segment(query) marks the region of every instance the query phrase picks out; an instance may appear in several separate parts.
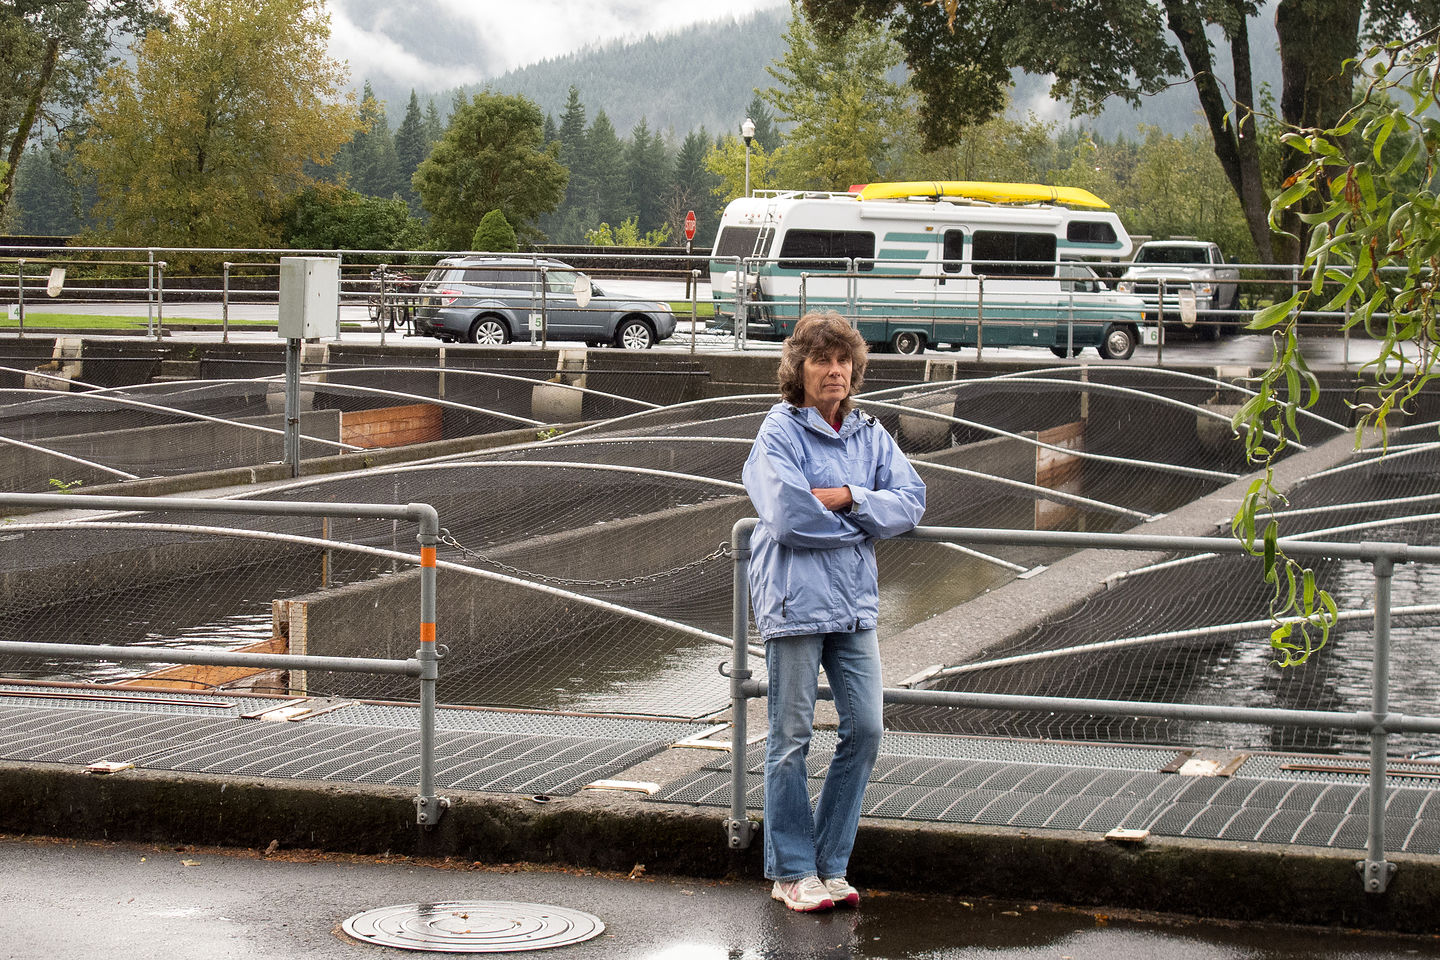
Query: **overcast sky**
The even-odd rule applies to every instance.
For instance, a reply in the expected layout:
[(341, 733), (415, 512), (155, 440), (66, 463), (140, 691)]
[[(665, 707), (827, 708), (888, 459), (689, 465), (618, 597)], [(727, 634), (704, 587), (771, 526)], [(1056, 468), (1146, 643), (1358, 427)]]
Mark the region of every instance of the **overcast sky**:
[(432, 0), (425, 4), (395, 3), (388, 8), (397, 19), (413, 15), (425, 8), (426, 29), (432, 37), (443, 31), (434, 46), (454, 49), (453, 42), (468, 33), (473, 37), (473, 58), (445, 56), (443, 68), (433, 59), (393, 38), (398, 23), (356, 23), (347, 0), (330, 0), (332, 56), (349, 62), (355, 77), (387, 74), (395, 81), (427, 91), (476, 82), (540, 60), (561, 56), (591, 44), (668, 32), (699, 22), (727, 19), (782, 5), (786, 0), (533, 0)]

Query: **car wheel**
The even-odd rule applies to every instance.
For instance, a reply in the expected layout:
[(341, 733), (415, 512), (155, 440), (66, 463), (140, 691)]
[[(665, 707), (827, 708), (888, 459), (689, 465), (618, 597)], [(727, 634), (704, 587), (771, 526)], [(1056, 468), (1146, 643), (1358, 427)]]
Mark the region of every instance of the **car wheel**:
[(654, 345), (655, 339), (654, 332), (646, 320), (635, 318), (630, 318), (623, 321), (618, 328), (615, 339), (616, 345), (627, 349), (649, 349)]
[(1049, 349), (1056, 357), (1061, 358), (1079, 356), (1083, 348), (1078, 346), (1068, 349), (1061, 346), (1051, 346)]
[(508, 328), (504, 321), (494, 316), (482, 316), (471, 326), (468, 337), (469, 342), (484, 345), (503, 345), (509, 341), (509, 333)]
[(912, 331), (902, 331), (896, 333), (889, 343), (893, 352), (903, 355), (917, 355), (922, 354), (925, 348), (925, 341), (923, 335)]
[(1125, 325), (1113, 325), (1107, 328), (1098, 349), (1102, 357), (1109, 359), (1116, 359), (1123, 360), (1131, 357), (1137, 344), (1137, 335), (1133, 327)]

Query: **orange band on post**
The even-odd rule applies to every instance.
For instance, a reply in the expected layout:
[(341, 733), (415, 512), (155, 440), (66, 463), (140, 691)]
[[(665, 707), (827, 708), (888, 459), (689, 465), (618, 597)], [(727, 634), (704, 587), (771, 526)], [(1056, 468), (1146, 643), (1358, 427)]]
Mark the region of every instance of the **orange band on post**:
[(432, 546), (421, 546), (421, 567), (436, 567), (436, 548)]
[(436, 640), (436, 624), (432, 622), (422, 622), (420, 625), (420, 641), (422, 644), (427, 643), (434, 643)]

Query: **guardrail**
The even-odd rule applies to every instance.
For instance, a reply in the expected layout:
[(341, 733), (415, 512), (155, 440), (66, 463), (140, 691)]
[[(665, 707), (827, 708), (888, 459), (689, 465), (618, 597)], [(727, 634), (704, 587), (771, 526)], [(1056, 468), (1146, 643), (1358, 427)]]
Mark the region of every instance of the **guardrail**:
[(275, 516), (308, 516), (403, 520), (417, 523), (420, 548), (420, 605), (419, 646), (413, 659), (399, 660), (209, 651), (188, 651), (96, 645), (0, 641), (0, 654), (251, 667), (267, 669), (324, 670), (418, 677), (420, 684), (419, 713), (419, 748), (420, 776), (416, 804), (418, 825), (429, 827), (438, 822), (449, 805), (448, 799), (436, 795), (434, 777), (436, 685), (443, 647), (436, 642), (436, 547), (440, 534), (438, 513), (427, 503), (381, 504), (211, 500), (191, 498), (85, 496), (82, 500), (70, 495), (0, 493), (0, 506), (28, 509), (147, 510)]
[[(1440, 563), (1440, 548), (1371, 541), (1356, 543), (1281, 539), (1277, 545), (1289, 556), (1358, 560), (1370, 563), (1375, 580), (1373, 665), (1370, 710), (1354, 712), (1303, 710), (888, 688), (884, 690), (884, 702), (946, 707), (1012, 711), (1041, 710), (1063, 713), (1181, 719), (1353, 730), (1370, 733), (1368, 838), (1365, 859), (1356, 863), (1366, 892), (1383, 893), (1397, 866), (1384, 859), (1384, 820), (1387, 740), (1391, 732), (1440, 733), (1440, 717), (1415, 717), (1389, 710), (1391, 580), (1395, 564), (1410, 562)], [(747, 736), (746, 699), (768, 695), (768, 682), (755, 679), (748, 666), (749, 606), (748, 568), (751, 535), (758, 521), (753, 518), (739, 520), (732, 529), (733, 581), (733, 659), (720, 670), (730, 678), (732, 705), (731, 758), (732, 772), (732, 805), (725, 827), (730, 848), (743, 849), (753, 840), (756, 824), (746, 814), (747, 773), (744, 752)], [(1085, 549), (1239, 554), (1248, 552), (1237, 540), (1226, 538), (921, 526), (897, 539), (948, 543), (1018, 545)], [(828, 685), (820, 686), (820, 698), (832, 699)]]

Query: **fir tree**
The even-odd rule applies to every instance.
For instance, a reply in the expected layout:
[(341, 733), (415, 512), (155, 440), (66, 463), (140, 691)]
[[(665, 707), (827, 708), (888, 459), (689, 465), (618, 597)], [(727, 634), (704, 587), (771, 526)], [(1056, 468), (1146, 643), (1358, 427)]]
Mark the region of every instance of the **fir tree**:
[(774, 114), (770, 111), (761, 92), (757, 90), (747, 108), (747, 115), (755, 124), (754, 142), (759, 144), (767, 154), (772, 153), (782, 145), (782, 138), (777, 127)]
[(604, 109), (598, 111), (586, 136), (590, 176), (588, 200), (597, 222), (618, 223), (628, 218), (633, 212), (630, 208), (623, 146)]
[(664, 208), (666, 187), (669, 180), (669, 152), (662, 137), (651, 134), (643, 116), (633, 130), (625, 151), (625, 161), (629, 209), (638, 221), (638, 229), (642, 234), (657, 229), (667, 222)]
[(415, 170), (428, 154), (429, 148), (425, 135), (425, 126), (416, 92), (412, 89), (403, 120), (396, 132), (394, 139), (398, 168), (397, 175), (401, 186), (400, 194), (414, 210), (418, 206), (418, 197), (415, 193), (411, 181)]

